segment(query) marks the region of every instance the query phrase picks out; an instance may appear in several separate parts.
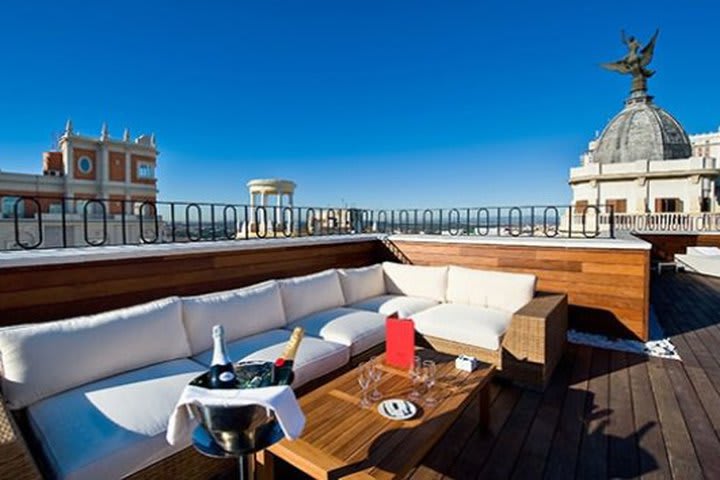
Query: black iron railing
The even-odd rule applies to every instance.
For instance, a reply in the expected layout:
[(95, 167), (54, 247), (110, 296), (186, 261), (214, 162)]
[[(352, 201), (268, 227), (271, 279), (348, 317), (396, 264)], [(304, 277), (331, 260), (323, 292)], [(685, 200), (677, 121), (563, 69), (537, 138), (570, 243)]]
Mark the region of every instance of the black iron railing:
[(13, 197), (12, 208), (4, 200), (0, 226), (1, 249), (22, 249), (233, 240), (375, 233), (384, 234), (418, 234), (460, 236), (551, 237), (615, 238), (615, 216), (611, 207), (589, 205), (579, 210), (571, 206), (527, 206), (405, 209), (365, 209), (342, 207), (259, 206), (194, 202), (138, 201), (114, 199), (83, 199), (46, 196), (19, 196)]

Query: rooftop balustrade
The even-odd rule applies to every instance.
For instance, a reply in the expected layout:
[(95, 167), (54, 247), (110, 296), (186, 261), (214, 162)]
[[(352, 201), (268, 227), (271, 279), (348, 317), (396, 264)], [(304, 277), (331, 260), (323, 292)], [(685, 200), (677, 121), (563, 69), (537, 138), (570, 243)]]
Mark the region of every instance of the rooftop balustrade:
[(439, 208), (368, 209), (349, 207), (317, 207), (261, 206), (196, 202), (137, 201), (113, 199), (83, 199), (46, 196), (5, 197), (3, 214), (0, 220), (0, 249), (28, 249), (115, 245), (122, 245), (296, 237), (331, 235), (354, 235), (371, 233), (394, 234), (430, 234), (452, 236), (498, 237), (593, 238), (615, 238), (613, 207), (589, 205), (579, 215), (571, 205)]

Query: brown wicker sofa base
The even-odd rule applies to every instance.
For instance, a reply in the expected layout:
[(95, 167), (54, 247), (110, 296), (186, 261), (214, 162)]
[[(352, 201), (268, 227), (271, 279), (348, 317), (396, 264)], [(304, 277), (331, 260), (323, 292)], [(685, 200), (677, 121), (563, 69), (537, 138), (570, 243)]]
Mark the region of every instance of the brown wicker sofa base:
[[(454, 355), (469, 354), (484, 362), (495, 364), (499, 370), (497, 374), (518, 384), (541, 390), (545, 388), (563, 352), (566, 339), (567, 321), (567, 296), (559, 294), (539, 294), (530, 303), (515, 313), (499, 350), (493, 351), (428, 336), (418, 338), (420, 342), (437, 350)], [(166, 479), (206, 480), (220, 477), (236, 469), (235, 461), (208, 458), (200, 454), (191, 446), (128, 477), (133, 480)], [(4, 399), (0, 395), (0, 480), (33, 480), (43, 478), (39, 472), (43, 470), (30, 453), (35, 448), (29, 448), (23, 438), (18, 423), (12, 413), (6, 407)], [(380, 354), (384, 349), (384, 343), (352, 358), (347, 366), (302, 386), (298, 392), (299, 396), (312, 390), (372, 355)]]
[(420, 343), (442, 352), (454, 355), (464, 354), (473, 356), (483, 362), (494, 364), (498, 369), (498, 376), (505, 378), (517, 384), (538, 390), (544, 390), (564, 351), (568, 319), (567, 295), (563, 294), (546, 294), (540, 293), (529, 303), (514, 314), (499, 350), (491, 350), (429, 336), (418, 335)]

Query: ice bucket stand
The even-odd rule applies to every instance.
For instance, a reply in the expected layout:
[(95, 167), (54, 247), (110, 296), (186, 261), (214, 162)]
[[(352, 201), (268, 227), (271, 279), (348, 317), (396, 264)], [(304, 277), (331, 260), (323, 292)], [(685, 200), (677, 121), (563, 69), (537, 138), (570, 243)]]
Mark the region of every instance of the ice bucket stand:
[[(237, 458), (239, 480), (255, 480), (255, 454), (267, 448), (282, 439), (284, 435), (272, 412), (259, 405), (250, 405), (239, 407), (211, 407), (194, 405), (190, 407), (193, 415), (199, 422), (192, 435), (192, 443), (196, 450), (207, 456), (215, 458)], [(258, 362), (238, 363), (235, 368), (239, 374), (242, 370), (258, 367)], [(190, 382), (202, 387), (207, 379), (207, 373)]]

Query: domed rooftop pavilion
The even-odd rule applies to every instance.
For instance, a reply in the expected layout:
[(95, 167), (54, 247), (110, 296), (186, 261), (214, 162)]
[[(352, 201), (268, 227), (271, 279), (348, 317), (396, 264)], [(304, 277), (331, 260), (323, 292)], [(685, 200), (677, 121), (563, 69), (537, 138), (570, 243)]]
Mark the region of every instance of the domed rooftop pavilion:
[(692, 153), (689, 137), (679, 122), (669, 113), (653, 103), (652, 97), (643, 92), (634, 92), (626, 102), (624, 109), (609, 122), (598, 141), (593, 157), (595, 162), (601, 164), (632, 162), (639, 160), (648, 160), (652, 161), (689, 158)]

